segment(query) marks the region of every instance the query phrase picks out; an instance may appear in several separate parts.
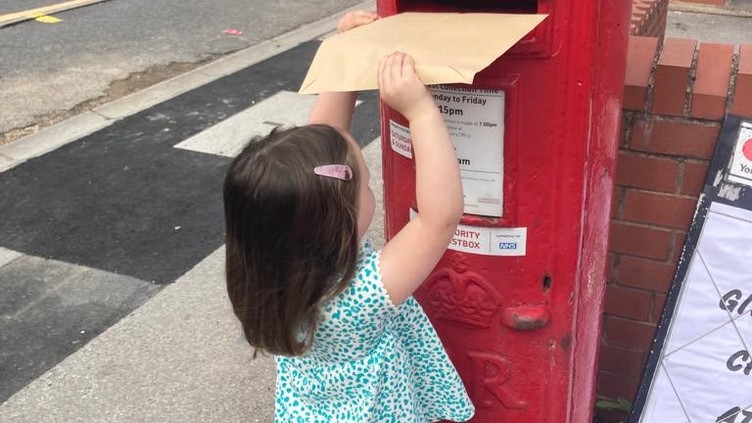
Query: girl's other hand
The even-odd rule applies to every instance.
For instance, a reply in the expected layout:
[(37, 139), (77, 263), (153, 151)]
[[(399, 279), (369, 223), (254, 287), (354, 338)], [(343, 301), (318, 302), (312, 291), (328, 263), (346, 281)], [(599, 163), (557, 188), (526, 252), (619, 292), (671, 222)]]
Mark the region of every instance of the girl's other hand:
[(362, 10), (356, 10), (348, 13), (341, 18), (340, 19), (337, 26), (337, 32), (341, 33), (359, 26), (365, 25), (378, 19), (378, 16), (375, 12)]
[(434, 116), (437, 112), (432, 96), (416, 74), (414, 61), (412, 57), (402, 52), (395, 52), (383, 57), (379, 64), (378, 79), (380, 94), (383, 101), (411, 121), (415, 120), (426, 114)]

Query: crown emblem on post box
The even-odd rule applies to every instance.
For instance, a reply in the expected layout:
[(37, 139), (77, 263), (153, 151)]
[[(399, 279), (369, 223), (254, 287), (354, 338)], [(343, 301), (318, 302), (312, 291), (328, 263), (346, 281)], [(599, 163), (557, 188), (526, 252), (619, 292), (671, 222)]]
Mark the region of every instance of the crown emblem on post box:
[(434, 273), (425, 284), (425, 295), (431, 307), (437, 312), (439, 319), (454, 324), (471, 328), (485, 328), (490, 327), (494, 316), (500, 308), (500, 300), (497, 293), (489, 282), (479, 275), (471, 272), (459, 273), (451, 269), (443, 269)]

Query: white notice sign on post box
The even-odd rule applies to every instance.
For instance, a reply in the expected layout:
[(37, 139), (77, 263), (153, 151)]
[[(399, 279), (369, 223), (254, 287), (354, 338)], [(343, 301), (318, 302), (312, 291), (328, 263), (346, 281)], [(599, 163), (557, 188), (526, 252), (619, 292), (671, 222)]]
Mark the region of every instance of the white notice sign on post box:
[[(503, 160), (504, 136), (505, 92), (500, 90), (482, 89), (437, 85), (430, 88), (438, 108), (444, 118), (457, 155), (463, 182), (465, 213), (495, 217), (501, 217), (503, 213)], [(390, 120), (390, 133), (391, 147), (394, 152), (408, 158), (412, 158), (411, 142), (409, 128)]]
[(496, 217), (501, 217), (503, 212), (503, 163), (505, 96), (505, 91), (476, 88), (438, 85), (430, 88), (434, 99), (447, 124), (450, 136), (455, 147), (462, 175), (465, 200), (465, 213)]

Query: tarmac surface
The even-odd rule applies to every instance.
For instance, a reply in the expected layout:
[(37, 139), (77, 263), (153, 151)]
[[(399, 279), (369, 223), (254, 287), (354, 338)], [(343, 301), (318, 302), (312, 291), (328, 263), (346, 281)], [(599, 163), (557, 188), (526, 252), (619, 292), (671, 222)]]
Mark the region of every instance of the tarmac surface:
[[(224, 257), (220, 192), (224, 168), (249, 135), (283, 123), (303, 123), (312, 99), (295, 94), (322, 36), (334, 30), (338, 15), (301, 28), (76, 117), (0, 148), (0, 312), (0, 422), (272, 421), (274, 370), (270, 357), (253, 359), (231, 312), (224, 289)], [(381, 200), (381, 156), (376, 93), (365, 93), (357, 107), (352, 131), (361, 144), (371, 171), (376, 198)], [(692, 14), (684, 12), (670, 15), (668, 36), (700, 37), (694, 27), (706, 25), (686, 18)], [(751, 42), (752, 32), (746, 29), (752, 19), (730, 22), (731, 16), (713, 24), (735, 30), (727, 42)], [(371, 237), (377, 247), (383, 244), (383, 221), (377, 218), (371, 226)], [(354, 8), (374, 8), (371, 1)]]

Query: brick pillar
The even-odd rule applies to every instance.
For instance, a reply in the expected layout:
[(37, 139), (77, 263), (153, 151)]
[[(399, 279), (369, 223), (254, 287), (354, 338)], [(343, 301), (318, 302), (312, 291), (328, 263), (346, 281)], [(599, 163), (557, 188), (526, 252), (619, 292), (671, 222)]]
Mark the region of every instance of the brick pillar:
[(604, 397), (633, 399), (673, 275), (717, 139), (723, 117), (728, 111), (752, 119), (752, 43), (740, 47), (718, 44), (701, 44), (694, 40), (666, 39), (662, 46), (657, 38), (631, 37), (624, 91), (623, 137), (620, 146), (613, 208), (602, 345), (599, 368), (598, 393)]

